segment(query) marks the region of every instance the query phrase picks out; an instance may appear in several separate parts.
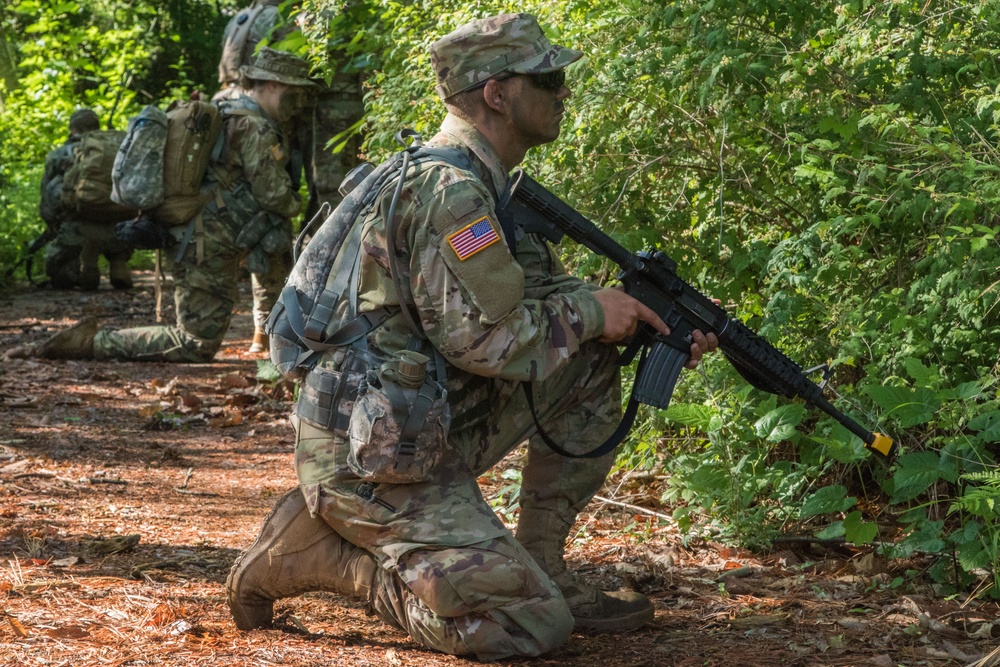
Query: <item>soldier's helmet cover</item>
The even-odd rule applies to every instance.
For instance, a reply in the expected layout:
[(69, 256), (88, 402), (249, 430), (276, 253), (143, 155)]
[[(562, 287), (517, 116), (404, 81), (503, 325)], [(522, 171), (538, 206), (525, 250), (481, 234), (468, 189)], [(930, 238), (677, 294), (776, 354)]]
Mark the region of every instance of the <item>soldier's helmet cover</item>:
[(265, 47), (261, 47), (254, 63), (241, 67), (241, 86), (245, 88), (251, 88), (250, 80), (267, 81), (275, 81), (289, 85), (301, 86), (311, 88), (317, 86), (316, 82), (309, 78), (310, 64), (304, 59), (293, 54)]
[(505, 72), (520, 74), (535, 74), (553, 71), (563, 68), (582, 57), (583, 52), (550, 43), (533, 15), (525, 13), (499, 15), (473, 21), (460, 27), (432, 44), (430, 50), (437, 81), (436, 90), (441, 98), (445, 99)]

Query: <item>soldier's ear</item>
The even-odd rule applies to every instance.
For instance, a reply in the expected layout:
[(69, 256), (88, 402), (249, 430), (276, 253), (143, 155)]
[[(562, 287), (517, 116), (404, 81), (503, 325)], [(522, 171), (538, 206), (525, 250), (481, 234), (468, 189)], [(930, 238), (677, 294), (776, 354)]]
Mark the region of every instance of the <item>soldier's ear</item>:
[(499, 113), (505, 113), (509, 109), (510, 97), (512, 91), (500, 81), (490, 79), (486, 84), (482, 90), (484, 100), (490, 108)]

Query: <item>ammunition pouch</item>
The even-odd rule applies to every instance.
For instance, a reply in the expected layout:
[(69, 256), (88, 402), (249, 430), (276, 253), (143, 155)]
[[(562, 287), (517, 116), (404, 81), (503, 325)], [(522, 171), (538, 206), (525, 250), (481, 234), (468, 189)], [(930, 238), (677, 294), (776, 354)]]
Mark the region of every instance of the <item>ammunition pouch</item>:
[(338, 437), (347, 439), (351, 415), (357, 398), (365, 383), (367, 364), (359, 358), (349, 355), (340, 371), (336, 371), (320, 367), (314, 368), (306, 374), (300, 387), (296, 408), (296, 415), (304, 421), (316, 427), (331, 431)]

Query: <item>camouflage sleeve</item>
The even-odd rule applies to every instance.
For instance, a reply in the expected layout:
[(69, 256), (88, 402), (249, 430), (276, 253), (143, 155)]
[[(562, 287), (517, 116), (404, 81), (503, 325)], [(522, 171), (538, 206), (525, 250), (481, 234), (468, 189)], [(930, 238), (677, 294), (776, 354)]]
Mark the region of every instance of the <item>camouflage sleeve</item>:
[(432, 196), (422, 202), (418, 192), (411, 229), (411, 288), (428, 338), (450, 363), (472, 374), (515, 380), (542, 380), (567, 363), (582, 343), (599, 335), (604, 325), (603, 312), (588, 286), (579, 280), (556, 281), (561, 289), (526, 292), (526, 272), (510, 253), (496, 218), (491, 198), (482, 184), (471, 178), (458, 178), (442, 186), (432, 186)]
[(264, 119), (251, 116), (237, 117), (234, 122), (238, 123), (241, 136), (238, 142), (238, 151), (244, 174), (250, 186), (252, 195), (261, 208), (286, 218), (291, 218), (299, 213), (301, 206), (301, 197), (293, 187), (290, 177), (285, 167), (288, 159), (288, 152), (281, 139)]

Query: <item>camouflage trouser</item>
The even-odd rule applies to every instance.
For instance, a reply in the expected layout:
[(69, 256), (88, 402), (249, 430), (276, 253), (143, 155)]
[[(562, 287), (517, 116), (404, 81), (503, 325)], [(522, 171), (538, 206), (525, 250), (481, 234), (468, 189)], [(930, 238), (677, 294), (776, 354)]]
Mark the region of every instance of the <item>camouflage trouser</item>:
[(60, 225), (55, 238), (47, 245), (45, 253), (45, 271), (54, 287), (64, 289), (81, 286), (87, 289), (97, 289), (100, 279), (98, 264), (99, 256), (103, 254), (118, 274), (128, 274), (124, 266), (132, 254), (132, 247), (118, 240), (115, 235), (115, 225), (110, 223), (96, 223), (73, 221), (64, 221)]
[(253, 321), (257, 330), (261, 330), (272, 308), (280, 295), (292, 267), (291, 252), (285, 252), (268, 256), (269, 271), (263, 274), (251, 273), (251, 281), (253, 301)]
[[(204, 227), (203, 241), (204, 259), (199, 265), (196, 260), (197, 243), (192, 239), (180, 261), (176, 261), (177, 245), (164, 250), (165, 263), (173, 278), (176, 315), (176, 326), (159, 325), (119, 330), (100, 330), (95, 338), (95, 357), (188, 363), (198, 363), (211, 361), (221, 345), (237, 301), (237, 284), (241, 259), (245, 253), (233, 246), (233, 234), (222, 222), (205, 210), (203, 215)], [(183, 236), (184, 227), (170, 230), (177, 241)]]
[(360, 120), (364, 113), (360, 76), (356, 74), (337, 74), (330, 86), (319, 91), (313, 111), (311, 123), (301, 123), (298, 138), (302, 151), (309, 197), (304, 219), (309, 220), (319, 209), (322, 203), (327, 202), (334, 208), (342, 199), (337, 190), (346, 173), (357, 164), (360, 147), (360, 138), (357, 134), (338, 151), (334, 152), (337, 146), (327, 146), (331, 139)]
[[(498, 659), (512, 655), (534, 656), (558, 646), (568, 638), (574, 620), (558, 587), (507, 530), (481, 495), (476, 479), (518, 445), (529, 439), (529, 455), (522, 475), (521, 504), (536, 510), (521, 516), (551, 513), (569, 525), (598, 490), (613, 464), (613, 453), (597, 459), (568, 459), (555, 454), (540, 439), (520, 384), (495, 381), (489, 399), (490, 410), (479, 418), (467, 419), (448, 438), (453, 451), (429, 482), (402, 485), (380, 484), (373, 489), (344, 472), (348, 446), (345, 439), (294, 418), (297, 432), (296, 463), (300, 473), (321, 453), (332, 455), (338, 475), (332, 480), (318, 484), (300, 478), (308, 506), (343, 536), (372, 553), (383, 568), (399, 579), (379, 577), (375, 611), (429, 647), (451, 654), (473, 654), (482, 659)], [(537, 418), (552, 439), (570, 451), (587, 452), (601, 444), (613, 431), (621, 416), (620, 383), (614, 348), (591, 341), (562, 372), (532, 386)]]
[(82, 222), (80, 226), (84, 240), (80, 255), (80, 276), (81, 286), (85, 289), (97, 289), (100, 279), (98, 264), (98, 255), (104, 255), (109, 264), (110, 279), (116, 287), (125, 286), (121, 283), (126, 282), (131, 286), (131, 278), (126, 265), (133, 252), (133, 248), (128, 244), (117, 239), (114, 224)]
[(50, 280), (53, 287), (61, 289), (69, 289), (76, 286), (79, 282), (80, 268), (80, 254), (84, 241), (79, 222), (67, 220), (60, 223), (56, 236), (46, 245), (44, 260), (45, 273)]

